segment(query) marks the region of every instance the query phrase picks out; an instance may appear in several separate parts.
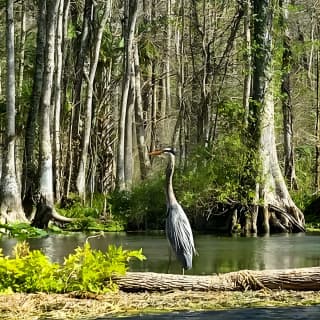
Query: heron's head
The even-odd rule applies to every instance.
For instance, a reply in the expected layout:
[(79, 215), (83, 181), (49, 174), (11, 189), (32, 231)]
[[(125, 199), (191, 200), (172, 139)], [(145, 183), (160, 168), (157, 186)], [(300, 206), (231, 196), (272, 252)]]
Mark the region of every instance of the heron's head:
[(175, 149), (174, 149), (170, 147), (166, 147), (168, 148), (164, 148), (159, 150), (155, 150), (149, 153), (149, 155), (157, 156), (160, 155), (171, 155), (175, 156)]

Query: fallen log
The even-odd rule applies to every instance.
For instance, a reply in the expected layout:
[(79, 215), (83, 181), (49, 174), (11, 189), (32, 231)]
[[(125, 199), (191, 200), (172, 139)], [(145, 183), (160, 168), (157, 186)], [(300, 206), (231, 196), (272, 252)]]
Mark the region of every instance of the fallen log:
[(129, 272), (123, 276), (118, 276), (112, 279), (119, 286), (120, 290), (132, 292), (141, 291), (164, 291), (181, 290), (204, 291), (239, 291), (250, 290), (271, 289), (282, 290), (311, 291), (316, 291), (320, 290), (320, 267), (305, 268), (276, 270), (263, 270), (259, 271), (245, 270), (216, 275), (188, 275), (166, 274), (146, 272)]

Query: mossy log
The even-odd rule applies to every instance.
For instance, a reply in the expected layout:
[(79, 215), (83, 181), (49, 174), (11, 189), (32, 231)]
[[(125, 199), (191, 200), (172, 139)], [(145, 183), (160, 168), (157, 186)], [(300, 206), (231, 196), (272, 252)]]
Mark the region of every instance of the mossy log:
[(235, 291), (252, 290), (267, 289), (303, 291), (310, 290), (316, 291), (320, 290), (320, 267), (314, 267), (310, 268), (287, 269), (279, 270), (265, 270), (259, 271), (245, 270), (217, 275), (188, 275), (166, 274), (146, 272), (129, 272), (124, 276), (113, 278), (114, 282), (119, 285), (119, 288), (124, 291), (134, 292), (137, 291), (164, 291), (181, 290), (204, 291)]

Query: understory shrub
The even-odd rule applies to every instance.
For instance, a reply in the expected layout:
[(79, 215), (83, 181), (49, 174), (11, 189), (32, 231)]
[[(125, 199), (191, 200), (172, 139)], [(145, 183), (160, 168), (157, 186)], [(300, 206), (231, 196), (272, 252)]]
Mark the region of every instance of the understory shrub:
[(0, 292), (44, 292), (63, 293), (73, 291), (100, 293), (117, 290), (117, 286), (112, 282), (112, 276), (125, 274), (128, 268), (128, 262), (132, 259), (144, 260), (145, 258), (141, 249), (129, 251), (113, 245), (109, 245), (105, 253), (99, 250), (91, 249), (90, 245), (87, 241), (83, 247), (79, 247), (65, 259), (63, 265), (51, 262), (40, 250), (31, 250), (26, 242), (21, 242), (16, 245), (13, 251), (13, 257), (4, 256), (0, 247)]
[(115, 192), (111, 195), (109, 200), (110, 204), (110, 208), (112, 215), (116, 220), (125, 221), (126, 229), (131, 230), (163, 229), (166, 213), (166, 208), (164, 188), (164, 178), (160, 175), (154, 175), (136, 187), (130, 192), (125, 191), (121, 192)]

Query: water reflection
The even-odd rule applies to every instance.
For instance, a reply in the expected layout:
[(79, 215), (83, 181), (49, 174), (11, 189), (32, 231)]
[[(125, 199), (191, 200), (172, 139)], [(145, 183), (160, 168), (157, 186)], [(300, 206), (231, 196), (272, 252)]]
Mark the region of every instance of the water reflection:
[[(228, 237), (209, 235), (195, 235), (195, 242), (199, 255), (195, 257), (193, 267), (187, 274), (204, 274), (221, 273), (246, 269), (260, 270), (318, 266), (320, 265), (320, 235), (308, 234), (277, 235), (262, 237)], [(170, 266), (168, 265), (169, 257), (168, 244), (164, 234), (114, 233), (107, 233), (104, 237), (90, 238), (89, 240), (92, 247), (104, 251), (109, 244), (121, 245), (124, 249), (137, 249), (142, 248), (147, 260), (142, 262), (136, 261), (130, 265), (132, 271), (144, 271), (181, 273), (181, 267), (173, 256)], [(77, 233), (69, 235), (52, 235), (42, 239), (28, 239), (31, 249), (41, 249), (52, 261), (63, 262), (65, 256), (74, 251), (76, 247), (83, 245), (88, 236), (81, 233)], [(16, 239), (7, 239), (1, 238), (0, 243), (5, 255), (9, 255), (17, 241)]]

